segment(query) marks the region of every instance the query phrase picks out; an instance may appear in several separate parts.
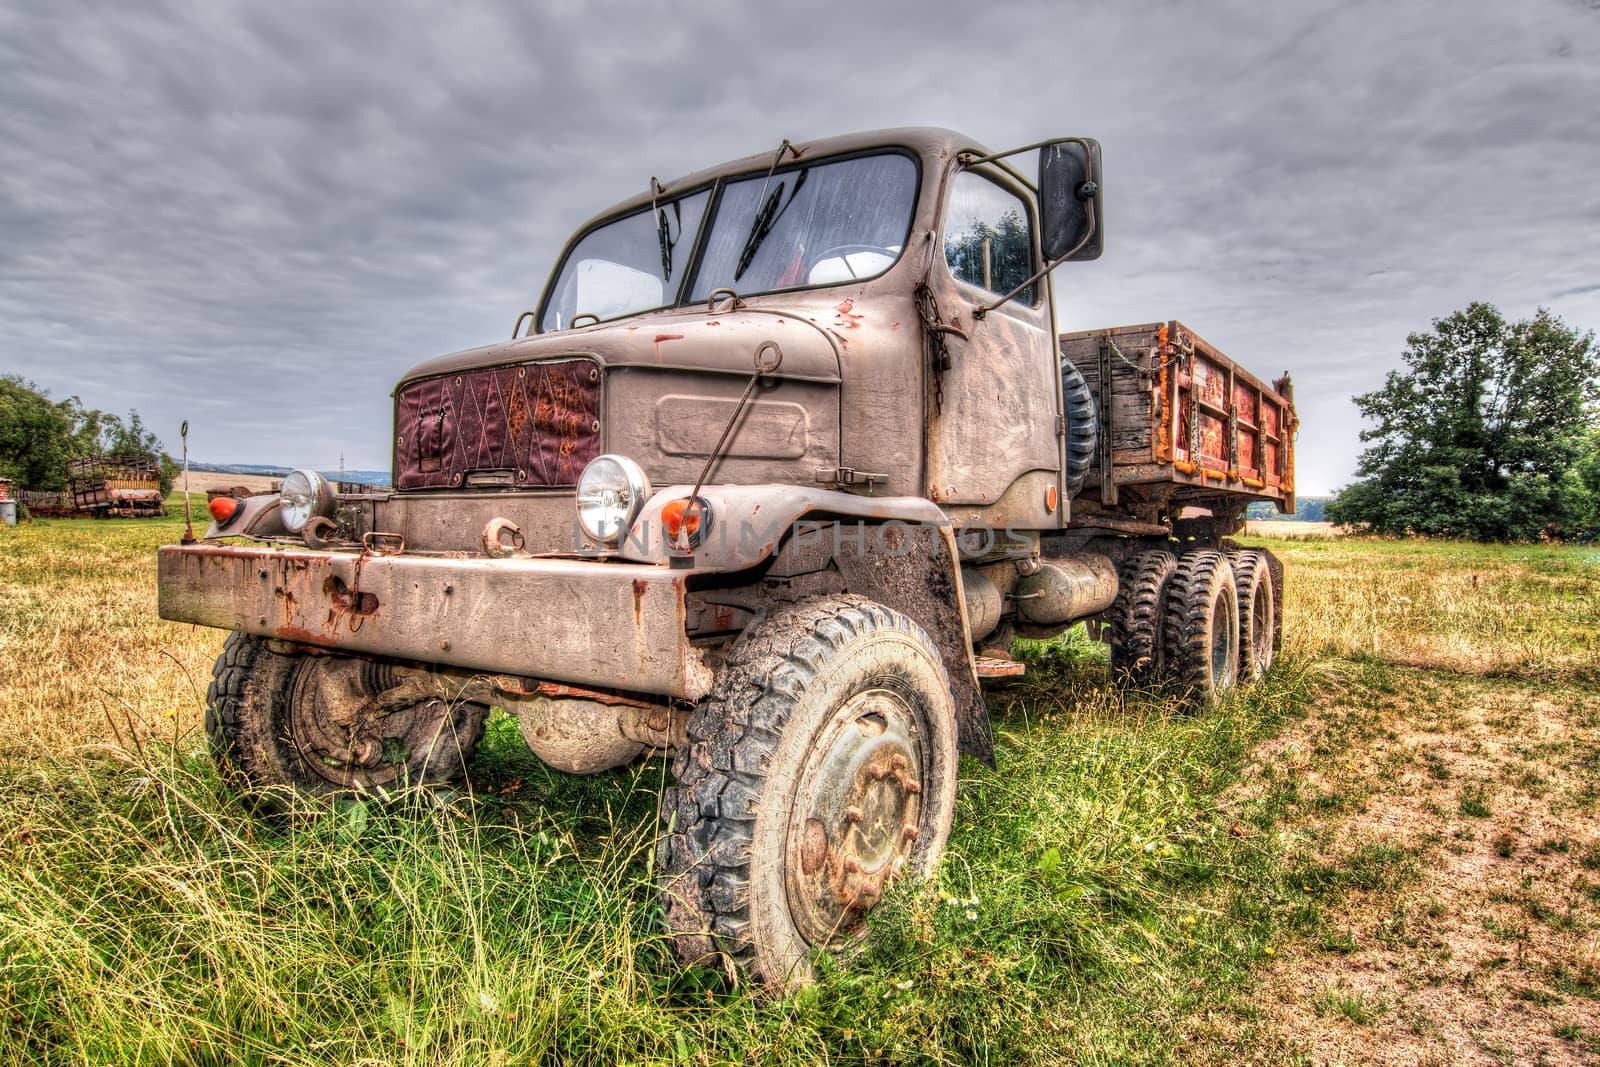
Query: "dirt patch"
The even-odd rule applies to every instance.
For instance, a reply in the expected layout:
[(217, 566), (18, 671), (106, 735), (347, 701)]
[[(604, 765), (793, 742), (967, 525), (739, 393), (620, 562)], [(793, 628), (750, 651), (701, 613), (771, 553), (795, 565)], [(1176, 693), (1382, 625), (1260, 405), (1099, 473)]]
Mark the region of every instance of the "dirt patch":
[(1290, 853), (1290, 870), (1312, 872), (1300, 888), (1309, 902), (1328, 892), (1317, 933), (1284, 948), (1256, 991), (1256, 1007), (1317, 1063), (1600, 1063), (1600, 825), (1596, 802), (1600, 698), (1551, 695), (1536, 687), (1396, 672), (1396, 691), (1327, 698), (1294, 730), (1263, 747), (1241, 796), (1260, 795), (1271, 781), (1294, 775), (1297, 804), (1312, 812)]

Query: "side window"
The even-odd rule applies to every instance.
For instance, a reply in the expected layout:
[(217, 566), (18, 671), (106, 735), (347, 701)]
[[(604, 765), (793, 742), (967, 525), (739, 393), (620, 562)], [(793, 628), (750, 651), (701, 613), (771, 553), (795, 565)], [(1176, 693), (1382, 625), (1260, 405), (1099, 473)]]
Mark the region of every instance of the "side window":
[[(1032, 224), (1025, 201), (1008, 190), (974, 171), (963, 170), (955, 176), (945, 220), (944, 251), (949, 268), (954, 278), (998, 294), (1008, 293), (1034, 273)], [(1035, 300), (1035, 285), (1030, 285), (1019, 293), (1017, 298), (1031, 305)]]

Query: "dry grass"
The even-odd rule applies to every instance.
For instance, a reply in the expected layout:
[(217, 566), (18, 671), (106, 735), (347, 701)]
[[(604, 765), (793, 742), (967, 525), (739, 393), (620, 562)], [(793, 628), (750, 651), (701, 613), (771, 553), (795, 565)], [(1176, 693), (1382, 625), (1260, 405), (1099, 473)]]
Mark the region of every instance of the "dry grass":
[(1600, 553), (1593, 548), (1532, 546), (1467, 546), (1452, 542), (1413, 542), (1347, 537), (1336, 541), (1260, 542), (1276, 551), (1291, 567), (1287, 593), (1294, 645), (1311, 657), (1373, 658), (1383, 662), (1474, 675), (1493, 675), (1568, 681), (1600, 679)]
[(1290, 520), (1247, 520), (1246, 533), (1251, 536), (1272, 539), (1284, 539), (1297, 540), (1345, 536), (1346, 529), (1330, 522)]
[[(195, 471), (190, 471), (190, 489), (203, 503), (205, 491), (212, 489), (224, 489), (240, 486), (244, 487), (256, 493), (270, 492), (274, 483), (281, 480), (273, 476)], [(181, 495), (181, 473), (177, 484)]]
[[(0, 757), (53, 754), (81, 746), (114, 741), (118, 734), (161, 737), (199, 727), (198, 707), (223, 635), (215, 631), (159, 621), (154, 611), (154, 544), (176, 540), (183, 523), (170, 517), (165, 520), (41, 520), (6, 530), (0, 540)], [(198, 496), (197, 505), (204, 512), (204, 496)]]

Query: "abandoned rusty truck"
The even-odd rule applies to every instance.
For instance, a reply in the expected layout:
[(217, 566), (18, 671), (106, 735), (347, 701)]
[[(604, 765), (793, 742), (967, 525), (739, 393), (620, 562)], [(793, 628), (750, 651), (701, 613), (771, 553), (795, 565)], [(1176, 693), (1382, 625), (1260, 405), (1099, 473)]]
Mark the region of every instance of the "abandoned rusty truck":
[(808, 979), (820, 954), (848, 948), (893, 879), (929, 874), (950, 833), (959, 753), (994, 759), (982, 683), (1020, 668), (1005, 652), (1013, 636), (1046, 637), (1086, 619), (1109, 644), (1114, 675), (1144, 683), (1163, 679), (1203, 700), (1270, 665), (1279, 638), (1282, 574), (1270, 555), (1226, 542), (1256, 499), (1292, 512), (1294, 411), (1287, 379), (1264, 385), (1176, 321), (1057, 336), (1053, 267), (1099, 256), (1104, 236), (1099, 145), (1076, 137), (995, 154), (948, 130), (908, 128), (791, 145), (648, 188), (581, 227), (565, 248), (536, 309), (518, 316), (510, 340), (426, 362), (404, 374), (394, 392), (393, 491), (344, 496), (311, 470), (290, 474), (278, 494), (217, 501), (203, 541), (159, 551), (161, 616), (230, 630), (208, 697), (207, 729), (222, 766), (252, 792), (325, 795), (448, 781), (462, 774), (492, 706), (514, 713), (533, 752), (562, 771), (594, 773), (655, 753), (672, 756), (656, 870), (678, 953), (779, 989)]

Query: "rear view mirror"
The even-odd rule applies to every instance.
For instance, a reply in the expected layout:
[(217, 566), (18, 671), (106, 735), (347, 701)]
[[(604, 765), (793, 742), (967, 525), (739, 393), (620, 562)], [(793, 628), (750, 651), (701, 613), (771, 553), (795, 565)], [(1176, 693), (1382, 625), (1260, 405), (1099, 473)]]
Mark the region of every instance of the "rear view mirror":
[(1085, 138), (1071, 138), (1045, 144), (1039, 151), (1039, 203), (1041, 222), (1041, 250), (1047, 263), (1096, 259), (1102, 254), (1104, 233), (1101, 184), (1101, 151), (1098, 141)]

